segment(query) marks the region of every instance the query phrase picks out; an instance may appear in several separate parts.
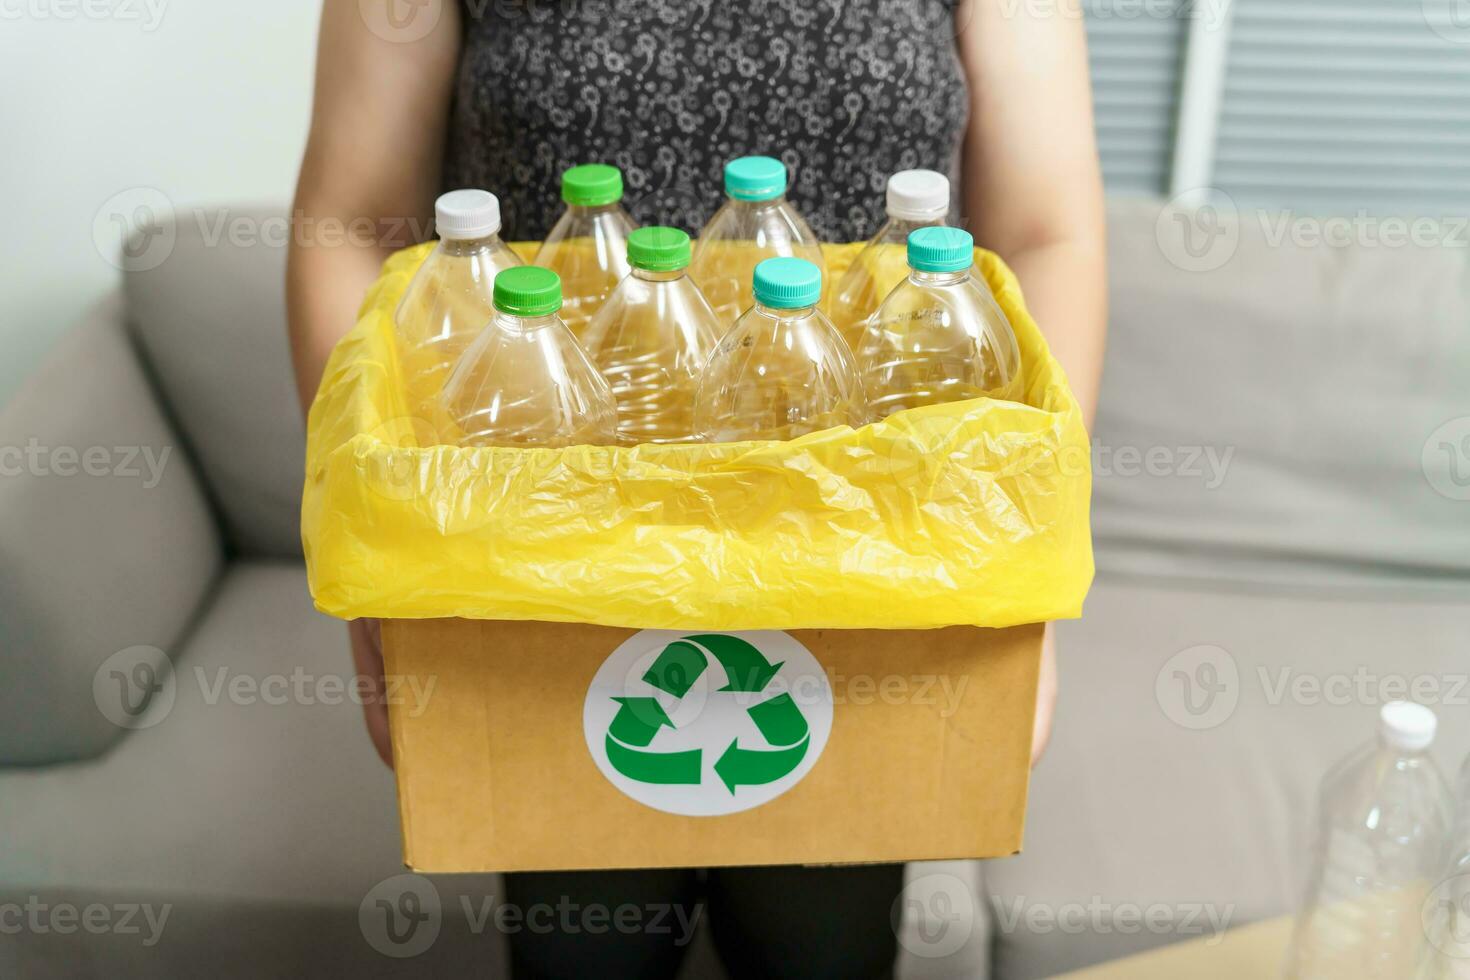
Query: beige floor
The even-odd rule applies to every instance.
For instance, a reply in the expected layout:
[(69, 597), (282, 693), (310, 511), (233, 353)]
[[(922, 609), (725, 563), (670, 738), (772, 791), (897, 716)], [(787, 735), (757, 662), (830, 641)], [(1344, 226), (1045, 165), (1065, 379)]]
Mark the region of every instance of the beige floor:
[(1220, 980), (1279, 977), (1291, 931), (1291, 917), (1282, 917), (1227, 931), (1222, 938), (1179, 943), (1145, 954), (1065, 974), (1055, 980)]

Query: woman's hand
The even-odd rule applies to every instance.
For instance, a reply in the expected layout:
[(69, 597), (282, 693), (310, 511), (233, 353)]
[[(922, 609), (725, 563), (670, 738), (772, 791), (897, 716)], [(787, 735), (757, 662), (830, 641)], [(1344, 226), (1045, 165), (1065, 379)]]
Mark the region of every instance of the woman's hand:
[(1058, 681), (1054, 624), (1047, 624), (1044, 632), (1031, 751), (1031, 765), (1033, 769), (1039, 762), (1049, 743), (1055, 706), (1057, 697)]
[(356, 689), (361, 691), (364, 716), (370, 739), (383, 762), (391, 769), (393, 762), (387, 707), (386, 685), (381, 640), (381, 622), (376, 619), (357, 619), (347, 623), (350, 645), (355, 669), (360, 685)]

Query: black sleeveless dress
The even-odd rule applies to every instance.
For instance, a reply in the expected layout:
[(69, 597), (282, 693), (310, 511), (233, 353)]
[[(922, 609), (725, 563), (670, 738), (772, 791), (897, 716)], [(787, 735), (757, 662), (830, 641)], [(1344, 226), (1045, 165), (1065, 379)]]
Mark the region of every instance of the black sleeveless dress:
[(584, 162), (611, 162), (625, 175), (625, 204), (641, 224), (671, 224), (695, 233), (723, 199), (722, 165), (733, 157), (760, 154), (782, 158), (794, 178), (788, 195), (824, 241), (854, 241), (869, 238), (882, 220), (886, 178), (900, 169), (929, 168), (955, 176), (968, 114), (968, 92), (956, 51), (953, 0), (557, 0), (519, 3), (462, 0), (464, 45), (450, 118), (443, 187), (484, 187), (500, 196), (507, 240), (542, 239), (560, 212), (559, 179), (564, 168)]

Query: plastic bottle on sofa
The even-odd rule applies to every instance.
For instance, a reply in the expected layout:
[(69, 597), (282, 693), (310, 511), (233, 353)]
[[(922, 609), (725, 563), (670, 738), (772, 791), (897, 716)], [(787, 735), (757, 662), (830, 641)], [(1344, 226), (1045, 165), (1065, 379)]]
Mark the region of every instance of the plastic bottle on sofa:
[(831, 307), (831, 319), (856, 351), (867, 319), (875, 312), (882, 301), (909, 273), (906, 251), (908, 236), (918, 228), (943, 224), (948, 216), (950, 203), (950, 182), (944, 175), (932, 170), (905, 170), (892, 175), (887, 182), (886, 197), (887, 220), (867, 243), (834, 289)]
[(1299, 980), (1351, 980), (1355, 978), (1413, 978), (1421, 973), (1423, 954), (1422, 908), (1442, 859), (1451, 824), (1450, 791), (1427, 751), (1435, 735), (1436, 719), (1430, 708), (1407, 702), (1391, 702), (1381, 708), (1378, 741), (1357, 751), (1329, 771), (1322, 784), (1312, 873), (1287, 960), (1287, 976)]
[(817, 265), (825, 281), (826, 269), (820, 243), (806, 222), (785, 197), (789, 179), (784, 163), (772, 157), (752, 156), (728, 161), (723, 170), (727, 199), (700, 232), (690, 271), (726, 328), (731, 325), (752, 305), (751, 283), (756, 266), (770, 257), (798, 257)]
[(694, 438), (693, 403), (699, 377), (718, 340), (721, 327), (712, 309), (687, 273), (691, 249), (689, 236), (681, 230), (665, 227), (648, 227), (636, 230), (628, 237), (628, 256), (632, 269), (589, 323), (583, 338), (587, 353), (611, 387), (618, 404), (618, 437), (622, 445), (687, 441)]
[(613, 393), (557, 314), (562, 304), (560, 280), (553, 271), (530, 265), (501, 272), (494, 282), (494, 315), (455, 368), (442, 394), (443, 409), (455, 426), (458, 444), (469, 446), (560, 447), (587, 444), (610, 444), (615, 440), (617, 415)]
[(781, 257), (763, 260), (753, 272), (753, 305), (722, 338), (700, 380), (695, 403), (695, 425), (703, 437), (713, 442), (764, 439), (785, 440), (838, 425), (862, 426), (868, 419), (867, 403), (848, 346), (817, 305), (821, 297), (822, 272), (815, 264), (800, 258)]
[(410, 411), (421, 420), (432, 421), (434, 404), (456, 361), (493, 315), (492, 288), (497, 273), (523, 263), (499, 238), (501, 223), (498, 199), (484, 190), (465, 189), (446, 193), (436, 201), (435, 214), (439, 243), (416, 272), (395, 312), (395, 325)]
[(1021, 376), (1019, 348), (1012, 327), (984, 284), (976, 281), (973, 272), (973, 239), (967, 231), (948, 227), (925, 227), (910, 233), (907, 246), (909, 275), (891, 292), (867, 323), (856, 356), (875, 418), (882, 418), (900, 410), (984, 396), (1014, 401), (1020, 400)]
[(562, 319), (579, 340), (586, 325), (629, 270), (626, 254), (626, 239), (636, 226), (622, 206), (623, 184), (619, 169), (606, 164), (587, 164), (569, 168), (562, 176), (561, 195), (567, 207), (544, 240), (533, 263), (553, 270), (562, 280), (564, 296)]

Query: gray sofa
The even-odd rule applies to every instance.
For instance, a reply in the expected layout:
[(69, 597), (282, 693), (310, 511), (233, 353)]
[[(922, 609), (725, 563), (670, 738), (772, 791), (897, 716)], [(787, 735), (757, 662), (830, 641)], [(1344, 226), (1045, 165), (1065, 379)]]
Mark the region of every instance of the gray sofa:
[[(1053, 746), (1034, 779), (1025, 853), (1006, 861), (915, 865), (901, 901), (902, 977), (1034, 978), (1289, 910), (1296, 892), (1302, 834), (1320, 774), (1333, 759), (1371, 734), (1376, 703), (1403, 683), (1441, 709), (1440, 757), (1448, 768), (1469, 750), (1470, 504), (1470, 412), (1470, 270), (1464, 249), (1300, 248), (1274, 243), (1256, 215), (1238, 218), (1235, 251), (1212, 271), (1189, 271), (1154, 203), (1119, 203), (1111, 216), (1112, 335), (1095, 452), (1098, 579), (1082, 620), (1060, 625), (1062, 692)], [(501, 975), (504, 950), (464, 912), (498, 891), (495, 876), (433, 878), (443, 913), (438, 939), (418, 957), (384, 956), (366, 924), (400, 868), (393, 787), (340, 688), (351, 676), (342, 625), (312, 611), (296, 533), (303, 435), (290, 387), (283, 319), (281, 249), (207, 244), (188, 220), (162, 266), (126, 276), (121, 290), (72, 331), (0, 414), (0, 447), (9, 447), (0, 504), (0, 977)], [(686, 975), (716, 975), (705, 941), (698, 939)]]

